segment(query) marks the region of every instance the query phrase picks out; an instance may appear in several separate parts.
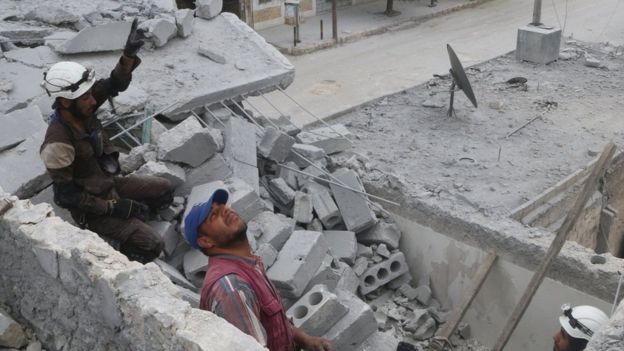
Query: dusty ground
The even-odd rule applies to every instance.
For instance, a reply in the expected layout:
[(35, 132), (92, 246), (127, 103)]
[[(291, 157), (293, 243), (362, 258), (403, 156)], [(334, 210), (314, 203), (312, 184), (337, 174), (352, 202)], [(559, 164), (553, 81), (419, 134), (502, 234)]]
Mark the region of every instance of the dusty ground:
[[(607, 142), (612, 141), (621, 147), (624, 143), (624, 119), (621, 112), (624, 106), (624, 48), (600, 44), (593, 45), (569, 41), (561, 48), (566, 58), (545, 66), (517, 62), (512, 53), (466, 69), (480, 106), (476, 110), (461, 92), (455, 94), (455, 116), (447, 117), (450, 81), (449, 77), (432, 79), (427, 83), (363, 106), (354, 112), (339, 118), (337, 122), (344, 123), (359, 137), (353, 148), (369, 158), (373, 166), (405, 179), (420, 196), (434, 196), (450, 202), (451, 206), (460, 202), (487, 215), (506, 215), (515, 208), (586, 164), (599, 153)], [(600, 59), (601, 67), (597, 68), (585, 66), (585, 56)], [(510, 85), (505, 82), (514, 76), (527, 78), (526, 84)], [(513, 135), (508, 134), (537, 116), (541, 116)]]

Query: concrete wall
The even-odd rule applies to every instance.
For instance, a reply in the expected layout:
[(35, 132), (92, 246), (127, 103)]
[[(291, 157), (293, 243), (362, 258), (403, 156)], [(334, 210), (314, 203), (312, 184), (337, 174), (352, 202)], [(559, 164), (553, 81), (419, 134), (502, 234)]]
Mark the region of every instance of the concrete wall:
[(92, 232), (79, 229), (53, 216), (51, 207), (47, 204), (32, 205), (29, 201), (21, 201), (2, 193), (0, 188), (0, 297), (0, 301), (9, 307), (11, 315), (34, 331), (46, 350), (264, 350), (255, 340), (213, 314), (195, 309), (180, 298), (177, 288), (163, 275), (155, 264), (144, 265), (129, 261)]
[[(460, 300), (463, 291), (471, 285), (471, 279), (487, 252), (452, 239), (429, 228), (399, 216), (394, 217), (402, 231), (401, 249), (405, 255), (414, 278), (429, 275), (434, 296), (449, 310)], [(463, 320), (470, 324), (473, 336), (486, 346), (492, 347), (532, 276), (532, 271), (498, 258)], [(552, 336), (559, 328), (557, 317), (561, 314), (560, 306), (564, 303), (594, 305), (607, 312), (611, 310), (609, 303), (560, 283), (547, 277), (542, 284), (505, 349), (510, 351), (533, 350), (546, 350), (552, 348)]]

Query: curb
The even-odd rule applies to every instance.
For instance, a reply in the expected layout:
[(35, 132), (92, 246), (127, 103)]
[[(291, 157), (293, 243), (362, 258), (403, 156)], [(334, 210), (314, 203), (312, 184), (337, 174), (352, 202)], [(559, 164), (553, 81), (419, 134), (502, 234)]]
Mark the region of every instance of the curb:
[(468, 0), (468, 2), (460, 5), (422, 16), (417, 16), (401, 20), (397, 22), (368, 30), (354, 33), (338, 38), (338, 43), (331, 39), (327, 39), (310, 44), (305, 44), (299, 47), (284, 47), (274, 43), (268, 42), (283, 54), (294, 56), (299, 56), (330, 48), (336, 47), (340, 45), (357, 41), (368, 37), (401, 30), (412, 28), (429, 20), (456, 12), (462, 10), (472, 8), (494, 0)]

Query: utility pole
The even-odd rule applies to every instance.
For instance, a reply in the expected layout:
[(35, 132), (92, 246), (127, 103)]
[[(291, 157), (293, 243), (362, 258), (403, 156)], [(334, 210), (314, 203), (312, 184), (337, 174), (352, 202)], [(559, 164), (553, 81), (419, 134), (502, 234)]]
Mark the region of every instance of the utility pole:
[(542, 24), (541, 21), (542, 0), (534, 0), (533, 20), (531, 24), (532, 25), (537, 26)]
[(337, 0), (332, 0), (332, 36), (333, 38), (336, 43), (338, 42), (337, 23)]

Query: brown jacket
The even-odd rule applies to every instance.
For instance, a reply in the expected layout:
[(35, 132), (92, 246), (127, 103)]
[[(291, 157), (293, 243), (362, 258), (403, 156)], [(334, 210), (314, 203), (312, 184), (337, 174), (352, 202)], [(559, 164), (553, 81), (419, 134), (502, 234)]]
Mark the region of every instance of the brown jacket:
[[(59, 206), (70, 209), (74, 215), (81, 213), (90, 213), (100, 215), (106, 214), (108, 209), (108, 200), (118, 198), (114, 190), (114, 174), (103, 171), (98, 160), (107, 157), (113, 161), (118, 168), (117, 158), (119, 153), (104, 132), (101, 123), (94, 115), (85, 122), (87, 133), (77, 130), (68, 123), (64, 122), (57, 111), (52, 115), (46, 135), (40, 150), (40, 155), (43, 162), (54, 183), (54, 200)], [(127, 89), (132, 77), (132, 71), (141, 63), (138, 57), (133, 60), (128, 58), (120, 59), (108, 78), (97, 80), (92, 87), (92, 94), (97, 103), (96, 109), (100, 106), (109, 98)]]

